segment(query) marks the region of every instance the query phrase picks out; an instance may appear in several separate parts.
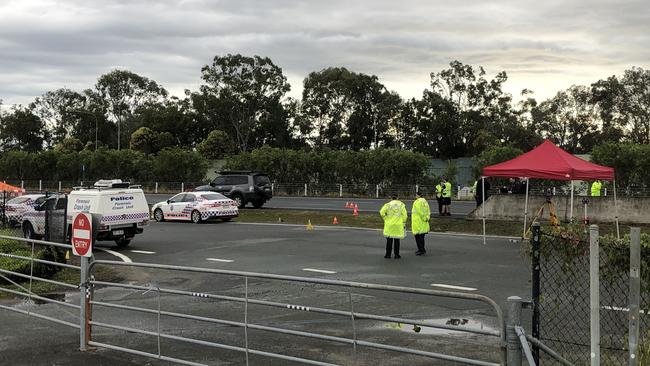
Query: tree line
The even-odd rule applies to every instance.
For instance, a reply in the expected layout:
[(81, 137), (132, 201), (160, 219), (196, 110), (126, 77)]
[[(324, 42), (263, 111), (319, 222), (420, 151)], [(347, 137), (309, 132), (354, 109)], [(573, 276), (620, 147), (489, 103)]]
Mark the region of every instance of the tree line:
[(27, 105), (14, 105), (0, 113), (0, 150), (7, 152), (65, 154), (97, 151), (98, 156), (115, 149), (131, 150), (152, 161), (165, 152), (192, 152), (198, 168), (206, 163), (202, 159), (218, 159), (267, 147), (279, 149), (322, 152), (344, 150), (360, 152), (383, 149), (406, 150), (436, 158), (448, 159), (466, 156), (477, 156), (490, 148), (502, 146), (527, 151), (547, 138), (572, 153), (590, 153), (599, 146), (623, 143), (643, 146), (650, 143), (650, 70), (634, 67), (586, 86), (575, 85), (543, 101), (537, 101), (532, 91), (524, 89), (519, 102), (502, 89), (508, 78), (504, 70), (490, 78), (482, 67), (454, 61), (446, 69), (430, 73), (430, 82), (419, 98), (405, 99), (395, 92), (387, 89), (378, 76), (355, 72), (343, 67), (331, 67), (309, 73), (303, 81), (302, 99), (298, 100), (286, 96), (291, 87), (281, 68), (268, 57), (229, 55), (217, 56), (200, 70), (202, 83), (197, 90), (186, 90), (182, 97), (170, 96), (167, 90), (156, 81), (126, 70), (114, 70), (100, 76), (93, 87), (80, 91), (63, 88), (46, 92)]

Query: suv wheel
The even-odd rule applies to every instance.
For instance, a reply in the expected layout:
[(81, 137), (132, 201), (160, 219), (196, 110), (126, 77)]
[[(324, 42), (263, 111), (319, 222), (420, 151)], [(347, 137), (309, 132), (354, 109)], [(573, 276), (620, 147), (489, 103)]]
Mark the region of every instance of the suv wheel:
[(246, 204), (241, 194), (234, 194), (232, 197), (232, 201), (233, 199), (236, 203), (237, 201), (238, 208), (244, 208)]

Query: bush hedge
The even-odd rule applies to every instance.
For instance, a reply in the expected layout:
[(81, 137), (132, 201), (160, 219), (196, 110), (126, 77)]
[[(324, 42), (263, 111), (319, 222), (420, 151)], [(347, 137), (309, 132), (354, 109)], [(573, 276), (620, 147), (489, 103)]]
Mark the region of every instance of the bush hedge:
[(367, 151), (340, 151), (336, 150), (308, 151), (264, 147), (253, 151), (228, 158), (225, 169), (247, 169), (266, 172), (272, 180), (287, 183), (350, 184), (425, 184), (432, 180), (426, 175), (430, 164), (430, 158), (423, 154), (409, 151), (390, 149), (379, 149)]
[(197, 152), (175, 148), (166, 148), (153, 155), (147, 155), (141, 152), (128, 149), (119, 150), (100, 149), (96, 151), (89, 151), (49, 150), (37, 153), (28, 153), (20, 151), (9, 151), (0, 155), (0, 176), (5, 180), (44, 180), (75, 181), (114, 178), (126, 179), (135, 182), (166, 181), (176, 181), (197, 182), (203, 180), (207, 167), (207, 161)]

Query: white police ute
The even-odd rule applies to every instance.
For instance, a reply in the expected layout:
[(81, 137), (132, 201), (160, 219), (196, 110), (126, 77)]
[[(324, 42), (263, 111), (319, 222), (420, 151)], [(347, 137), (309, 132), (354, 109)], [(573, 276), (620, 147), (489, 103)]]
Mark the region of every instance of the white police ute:
[(46, 197), (44, 194), (30, 194), (16, 197), (6, 202), (5, 207), (5, 213), (8, 224), (12, 227), (22, 223), (24, 214), (28, 212), (34, 212), (36, 207), (41, 205), (45, 201)]
[(238, 217), (239, 213), (237, 202), (228, 198), (221, 194), (212, 192), (182, 192), (165, 201), (155, 204), (152, 208), (154, 219), (159, 222), (167, 220), (177, 220), (190, 221), (195, 223), (215, 219), (220, 219), (224, 221), (229, 221), (233, 218)]

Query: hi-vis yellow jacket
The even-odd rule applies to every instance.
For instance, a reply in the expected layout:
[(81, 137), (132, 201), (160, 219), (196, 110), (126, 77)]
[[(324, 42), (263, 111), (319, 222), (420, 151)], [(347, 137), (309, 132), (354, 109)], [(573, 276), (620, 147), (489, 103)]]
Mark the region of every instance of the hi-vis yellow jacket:
[(380, 210), (380, 214), (384, 221), (384, 228), (383, 233), (385, 237), (390, 238), (403, 239), (405, 236), (405, 226), (408, 216), (405, 204), (398, 200), (392, 200), (384, 205)]
[(421, 197), (414, 201), (411, 212), (411, 217), (412, 231), (414, 235), (428, 233), (430, 229), (429, 223), (430, 215), (430, 208), (428, 203), (425, 199)]

